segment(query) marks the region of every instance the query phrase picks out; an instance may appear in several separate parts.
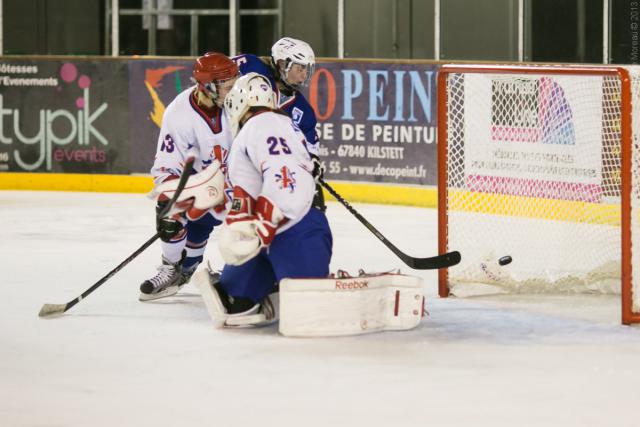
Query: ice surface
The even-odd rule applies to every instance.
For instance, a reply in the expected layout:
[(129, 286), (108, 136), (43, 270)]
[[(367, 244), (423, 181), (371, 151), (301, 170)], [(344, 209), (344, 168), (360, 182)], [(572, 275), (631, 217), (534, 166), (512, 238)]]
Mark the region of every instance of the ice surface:
[[(214, 330), (195, 288), (188, 284), (176, 298), (144, 303), (137, 301), (139, 283), (153, 273), (159, 260), (159, 245), (154, 245), (64, 316), (43, 320), (36, 315), (44, 303), (64, 303), (76, 297), (133, 252), (153, 234), (153, 203), (140, 195), (2, 191), (0, 195), (0, 223), (4, 229), (0, 253), (3, 304), (0, 313), (0, 426), (472, 426), (637, 426), (640, 397), (640, 328), (621, 326), (618, 296), (510, 296), (457, 299), (437, 299), (436, 272), (413, 272), (425, 278), (429, 315), (416, 330), (331, 339), (290, 339), (279, 336), (275, 327), (252, 330)], [(332, 269), (409, 270), (341, 205), (330, 202), (328, 212), (335, 239)], [(436, 254), (436, 211), (426, 209), (355, 204), (356, 208), (401, 250), (418, 257)], [(214, 243), (208, 250), (215, 266), (221, 266)]]

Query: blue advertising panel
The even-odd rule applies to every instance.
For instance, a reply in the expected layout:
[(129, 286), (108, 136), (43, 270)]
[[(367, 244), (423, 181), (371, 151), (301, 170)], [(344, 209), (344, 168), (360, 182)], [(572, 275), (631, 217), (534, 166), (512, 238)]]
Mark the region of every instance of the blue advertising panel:
[(321, 157), (325, 162), (327, 179), (402, 184), (435, 185), (437, 180), (436, 161), (436, 86), (437, 64), (420, 64), (346, 61), (319, 63), (306, 94), (317, 115), (321, 146)]
[[(0, 63), (0, 172), (51, 172), (148, 174), (153, 162), (161, 120), (166, 107), (179, 93), (191, 86), (190, 78), (193, 59), (117, 59), (1, 58)], [(305, 95), (317, 113), (321, 157), (325, 162), (327, 179), (357, 182), (431, 186), (436, 185), (436, 84), (437, 64), (352, 61), (323, 61), (317, 64), (315, 73)]]

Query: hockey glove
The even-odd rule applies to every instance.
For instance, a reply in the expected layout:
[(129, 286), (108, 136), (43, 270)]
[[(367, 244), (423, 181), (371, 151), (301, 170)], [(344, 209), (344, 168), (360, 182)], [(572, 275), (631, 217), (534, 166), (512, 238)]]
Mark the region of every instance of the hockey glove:
[(315, 192), (313, 201), (312, 206), (322, 211), (322, 212), (326, 211), (326, 207), (323, 190), (321, 185), (320, 180), (324, 178), (325, 167), (319, 158), (319, 157), (313, 154), (310, 154), (314, 167), (312, 173), (314, 179), (316, 184)]
[[(278, 208), (267, 198), (261, 195), (255, 203), (252, 197), (239, 187), (235, 187), (232, 208), (225, 221), (225, 226), (220, 233), (218, 241), (220, 252), (226, 263), (232, 265), (241, 265), (254, 257), (264, 248), (269, 246), (274, 239), (278, 227), (288, 221)], [(255, 204), (255, 213), (252, 213), (252, 208)]]
[(261, 242), (261, 247), (266, 247), (270, 245), (275, 237), (278, 227), (289, 221), (284, 216), (278, 207), (273, 204), (269, 199), (263, 196), (260, 196), (257, 201), (256, 208), (256, 214), (257, 218), (254, 221), (256, 232)]
[(179, 240), (185, 232), (184, 227), (186, 220), (182, 214), (175, 214), (170, 217), (159, 218), (159, 213), (165, 208), (168, 202), (168, 200), (157, 202), (156, 211), (156, 229), (160, 236), (160, 239), (165, 242), (169, 242), (172, 240)]
[(320, 182), (318, 181), (324, 178), (325, 167), (318, 156), (313, 154), (310, 154), (312, 162), (313, 162), (313, 169), (312, 173), (313, 177), (317, 184), (318, 183)]

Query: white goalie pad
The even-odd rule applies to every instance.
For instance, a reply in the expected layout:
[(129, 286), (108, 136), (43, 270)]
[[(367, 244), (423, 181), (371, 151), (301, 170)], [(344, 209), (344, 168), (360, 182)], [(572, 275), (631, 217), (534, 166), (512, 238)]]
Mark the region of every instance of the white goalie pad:
[(282, 335), (292, 337), (325, 337), (360, 334), (390, 330), (407, 330), (416, 327), (421, 321), (424, 311), (424, 298), (422, 278), (400, 274), (380, 274), (368, 276), (341, 278), (313, 279), (283, 279), (280, 283), (280, 320), (279, 331)]
[[(220, 169), (220, 164), (218, 160), (214, 160), (207, 168), (196, 174), (190, 176), (181, 194), (180, 194), (168, 216), (188, 210), (194, 215), (204, 212), (211, 208), (221, 205), (225, 202), (224, 188), (225, 182), (224, 172)], [(157, 200), (163, 195), (168, 199), (172, 198), (177, 188), (179, 180), (175, 179), (161, 183), (152, 190), (148, 197)], [(193, 203), (188, 203), (187, 206), (180, 203), (192, 199)]]
[(200, 267), (196, 272), (191, 279), (191, 281), (200, 291), (208, 313), (216, 328), (221, 328), (223, 327), (228, 316), (224, 307), (217, 293), (214, 289), (211, 282), (209, 270), (205, 267)]

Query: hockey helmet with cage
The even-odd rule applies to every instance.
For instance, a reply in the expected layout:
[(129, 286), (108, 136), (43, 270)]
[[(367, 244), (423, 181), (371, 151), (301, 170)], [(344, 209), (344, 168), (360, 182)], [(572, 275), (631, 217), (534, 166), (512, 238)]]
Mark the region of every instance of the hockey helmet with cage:
[(225, 98), (224, 106), (229, 116), (233, 136), (235, 137), (239, 129), (241, 120), (251, 107), (266, 107), (272, 109), (276, 109), (275, 99), (275, 95), (268, 79), (262, 75), (254, 72), (250, 72), (237, 79), (234, 85)]
[[(277, 41), (272, 47), (271, 54), (273, 65), (279, 73), (279, 77), (284, 84), (291, 89), (299, 90), (308, 84), (314, 71), (315, 63), (315, 56), (313, 50), (309, 44), (301, 40), (288, 37), (284, 37)], [(307, 75), (304, 81), (300, 84), (293, 84), (288, 81), (289, 73), (293, 64), (298, 64), (307, 70)], [(283, 64), (279, 63), (283, 60)]]
[(207, 52), (202, 56), (198, 57), (193, 65), (192, 80), (195, 84), (215, 101), (218, 96), (218, 92), (217, 85), (221, 84), (227, 81), (235, 78), (239, 76), (239, 69), (235, 62), (225, 55), (217, 52)]

